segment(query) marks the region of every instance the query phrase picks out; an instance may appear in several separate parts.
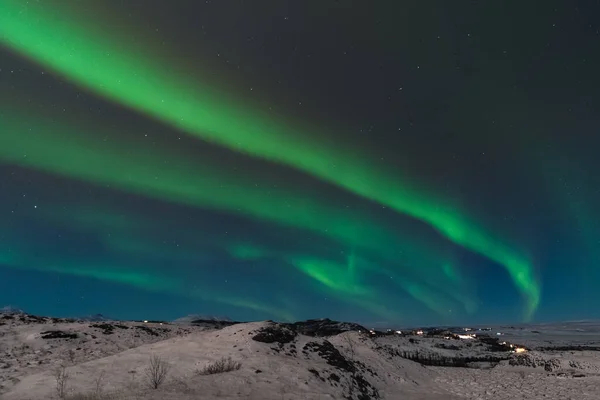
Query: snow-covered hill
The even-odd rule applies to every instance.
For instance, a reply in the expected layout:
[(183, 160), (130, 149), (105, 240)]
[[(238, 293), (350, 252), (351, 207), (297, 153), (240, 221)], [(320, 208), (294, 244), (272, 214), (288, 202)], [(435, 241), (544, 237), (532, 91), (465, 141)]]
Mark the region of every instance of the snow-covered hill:
[[(495, 336), (494, 331), (465, 339), (441, 330), (406, 334), (372, 332), (359, 325), (325, 320), (304, 321), (293, 324), (279, 324), (271, 321), (242, 323), (227, 321), (190, 318), (173, 323), (118, 321), (85, 321), (33, 316), (23, 313), (0, 313), (0, 396), (7, 400), (32, 400), (58, 398), (61, 386), (64, 399), (262, 399), (420, 399), (548, 399), (571, 398), (597, 400), (600, 392), (600, 354), (593, 346), (600, 346), (600, 336), (587, 335), (577, 343), (586, 346), (579, 349), (549, 349), (558, 327), (552, 326), (545, 335), (539, 327), (529, 334)], [(150, 388), (147, 374), (152, 358), (168, 368), (166, 379), (157, 389)]]

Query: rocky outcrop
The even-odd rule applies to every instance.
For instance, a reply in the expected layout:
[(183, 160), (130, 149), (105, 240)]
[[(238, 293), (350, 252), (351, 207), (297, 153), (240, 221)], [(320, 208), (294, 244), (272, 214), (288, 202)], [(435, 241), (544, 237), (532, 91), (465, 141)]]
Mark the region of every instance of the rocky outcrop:
[(543, 358), (535, 356), (530, 353), (528, 354), (518, 354), (511, 357), (509, 361), (509, 365), (514, 366), (519, 366), (535, 368), (538, 367), (544, 367), (545, 361)]
[(75, 339), (79, 336), (75, 333), (67, 332), (59, 330), (50, 330), (52, 331), (47, 331), (41, 332), (41, 338), (46, 339)]
[(522, 354), (514, 355), (509, 361), (509, 365), (514, 366), (519, 366), (535, 368), (544, 368), (545, 371), (550, 372), (554, 372), (558, 370), (562, 369), (562, 363), (558, 358), (554, 358), (546, 359), (539, 355), (528, 353), (530, 354)]
[(258, 342), (267, 343), (277, 343), (281, 345), (286, 344), (291, 342), (295, 339), (297, 335), (295, 331), (286, 326), (282, 324), (274, 324), (274, 325), (261, 328), (252, 338), (254, 340)]
[(545, 371), (549, 372), (553, 372), (562, 368), (561, 362), (559, 359), (553, 358), (548, 360), (544, 363), (544, 367)]
[(283, 344), (291, 342), (298, 334), (314, 337), (325, 337), (334, 336), (347, 331), (362, 331), (366, 333), (367, 329), (360, 325), (352, 323), (333, 321), (329, 319), (320, 319), (316, 320), (310, 320), (292, 323), (272, 323), (272, 325), (261, 329), (253, 339), (260, 342), (269, 343), (278, 343)]
[(298, 322), (291, 324), (287, 324), (288, 327), (298, 333), (303, 335), (315, 337), (321, 337), (334, 336), (347, 331), (358, 331), (367, 332), (366, 328), (356, 323), (340, 322), (327, 319), (317, 319), (313, 320), (309, 320)]

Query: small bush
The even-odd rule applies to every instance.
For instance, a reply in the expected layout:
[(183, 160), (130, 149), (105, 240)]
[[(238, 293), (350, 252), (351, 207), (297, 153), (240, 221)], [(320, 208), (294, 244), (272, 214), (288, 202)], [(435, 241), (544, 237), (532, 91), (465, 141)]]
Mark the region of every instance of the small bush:
[(105, 371), (101, 371), (99, 375), (94, 379), (94, 394), (98, 396), (102, 395), (104, 382)]
[(65, 366), (61, 366), (55, 370), (56, 391), (59, 398), (64, 399), (67, 393), (68, 383), (70, 376)]
[(201, 370), (197, 372), (201, 375), (209, 375), (227, 372), (238, 370), (241, 368), (241, 363), (235, 361), (230, 357), (224, 357), (219, 360), (207, 365)]
[(152, 389), (158, 389), (165, 380), (169, 370), (170, 366), (166, 361), (162, 360), (160, 356), (152, 355), (150, 359), (150, 365), (146, 368), (145, 373), (146, 378), (149, 385)]

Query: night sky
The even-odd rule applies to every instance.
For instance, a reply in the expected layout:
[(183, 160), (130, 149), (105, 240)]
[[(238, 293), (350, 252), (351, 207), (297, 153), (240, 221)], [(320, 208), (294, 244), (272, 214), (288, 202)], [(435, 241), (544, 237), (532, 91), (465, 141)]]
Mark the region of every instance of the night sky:
[(191, 313), (227, 316), (236, 320), (329, 318), (381, 325), (444, 324), (566, 320), (600, 317), (600, 17), (600, 1), (419, 1), (176, 0), (33, 1), (0, 0), (0, 305), (12, 305), (36, 314), (80, 316), (96, 313), (127, 319), (172, 319)]

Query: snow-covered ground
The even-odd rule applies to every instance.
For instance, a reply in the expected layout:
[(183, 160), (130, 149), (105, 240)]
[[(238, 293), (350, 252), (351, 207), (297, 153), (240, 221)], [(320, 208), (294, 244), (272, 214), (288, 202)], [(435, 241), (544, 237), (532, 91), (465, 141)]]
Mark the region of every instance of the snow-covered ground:
[[(65, 397), (73, 399), (312, 399), (395, 399), (418, 400), (499, 399), (600, 399), (600, 352), (593, 346), (600, 346), (600, 325), (588, 322), (520, 327), (498, 327), (488, 333), (493, 337), (498, 329), (502, 332), (499, 340), (527, 347), (528, 351), (513, 353), (478, 338), (472, 340), (448, 339), (444, 336), (374, 336), (364, 330), (339, 333), (335, 330), (358, 329), (351, 324), (320, 323), (319, 329), (308, 329), (303, 325), (281, 325), (271, 322), (234, 323), (230, 321), (205, 321), (194, 325), (190, 319), (174, 324), (154, 322), (110, 321), (75, 321), (30, 316), (26, 314), (0, 314), (0, 398), (7, 400), (30, 400), (58, 398), (56, 371), (66, 371)], [(149, 388), (146, 373), (152, 356), (157, 356), (169, 366), (167, 377), (158, 389)], [(229, 372), (207, 375), (199, 373), (204, 367), (227, 356), (242, 366)], [(576, 349), (547, 349), (555, 346), (583, 346)], [(453, 363), (464, 367), (439, 367)]]

